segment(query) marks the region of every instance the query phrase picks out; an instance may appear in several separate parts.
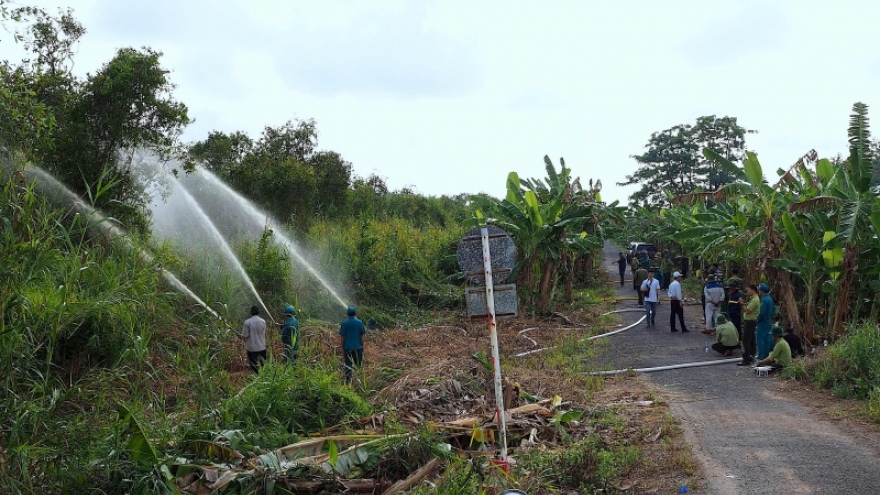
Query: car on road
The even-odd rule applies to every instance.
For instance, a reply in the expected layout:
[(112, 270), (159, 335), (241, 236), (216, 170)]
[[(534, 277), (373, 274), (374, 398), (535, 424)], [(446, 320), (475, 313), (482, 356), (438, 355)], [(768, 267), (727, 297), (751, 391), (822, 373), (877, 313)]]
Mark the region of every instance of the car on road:
[(656, 251), (656, 247), (652, 244), (641, 241), (634, 241), (630, 243), (630, 252), (633, 254), (641, 253), (643, 250), (649, 253), (649, 255), (653, 255)]

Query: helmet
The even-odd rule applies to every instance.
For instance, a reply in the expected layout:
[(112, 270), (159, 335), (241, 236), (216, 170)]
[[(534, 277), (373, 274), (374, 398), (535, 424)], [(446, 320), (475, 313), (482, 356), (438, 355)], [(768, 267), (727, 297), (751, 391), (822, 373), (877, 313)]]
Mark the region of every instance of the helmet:
[(356, 313), (356, 308), (353, 306), (349, 306), (347, 309), (347, 314), (350, 316), (354, 316)]
[(293, 314), (295, 313), (295, 308), (291, 305), (286, 305), (284, 309), (284, 314), (294, 315)]
[(768, 285), (763, 283), (758, 286), (758, 290), (767, 293), (771, 292), (770, 291), (769, 287), (767, 286)]

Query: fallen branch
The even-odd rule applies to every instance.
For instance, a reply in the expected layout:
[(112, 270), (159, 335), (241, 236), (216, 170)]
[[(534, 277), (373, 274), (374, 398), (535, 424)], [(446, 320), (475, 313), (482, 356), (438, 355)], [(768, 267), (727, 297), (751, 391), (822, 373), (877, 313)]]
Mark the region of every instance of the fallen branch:
[(440, 459), (434, 458), (405, 479), (399, 481), (386, 490), (382, 495), (392, 495), (396, 493), (410, 489), (424, 479), (436, 473), (440, 467)]

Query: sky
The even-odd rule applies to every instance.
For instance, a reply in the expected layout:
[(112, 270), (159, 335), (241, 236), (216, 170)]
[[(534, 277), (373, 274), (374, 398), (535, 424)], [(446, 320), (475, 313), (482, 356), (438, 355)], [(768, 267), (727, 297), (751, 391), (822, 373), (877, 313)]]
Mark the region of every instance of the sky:
[[(481, 192), (503, 197), (507, 174), (514, 170), (522, 177), (545, 178), (544, 154), (558, 164), (560, 156), (582, 181), (601, 179), (603, 200), (625, 202), (637, 186), (616, 186), (638, 168), (631, 156), (642, 153), (651, 133), (709, 115), (737, 117), (740, 125), (759, 132), (747, 137), (747, 148), (757, 152), (770, 180), (813, 148), (823, 157), (845, 152), (849, 112), (857, 100), (880, 110), (880, 31), (874, 26), (880, 15), (880, 4), (850, 0), (819, 2), (797, 0), (552, 2), (436, 0), (305, 1), (85, 0), (15, 0), (51, 10), (69, 6), (88, 31), (79, 44), (74, 71), (81, 75), (98, 70), (119, 48), (148, 46), (164, 53), (162, 63), (177, 86), (173, 95), (188, 106), (194, 121), (182, 136), (187, 143), (205, 139), (210, 131), (244, 131), (256, 138), (265, 126), (279, 126), (292, 119), (316, 119), (320, 148), (340, 152), (358, 176), (381, 175), (392, 190), (408, 187), (427, 196)], [(0, 59), (21, 60), (21, 48), (0, 31)]]

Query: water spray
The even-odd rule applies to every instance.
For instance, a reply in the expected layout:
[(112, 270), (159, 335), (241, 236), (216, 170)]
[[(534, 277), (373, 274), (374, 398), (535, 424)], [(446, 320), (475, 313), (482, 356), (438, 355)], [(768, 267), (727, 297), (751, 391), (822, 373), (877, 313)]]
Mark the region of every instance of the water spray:
[(342, 307), (347, 308), (348, 306), (330, 284), (302, 255), (295, 244), (284, 233), (284, 228), (260, 210), (250, 201), (203, 167), (199, 167), (199, 172), (212, 184), (222, 189), (228, 196), (233, 198), (240, 207), (256, 222), (262, 223), (264, 219), (275, 234), (276, 239), (285, 247), (301, 266), (305, 268), (309, 274), (325, 288)]
[[(144, 262), (151, 265), (155, 263), (154, 258), (145, 250), (137, 248), (121, 229), (112, 223), (109, 218), (91, 206), (83, 202), (81, 198), (50, 174), (38, 167), (32, 166), (23, 171), (29, 180), (36, 180), (40, 186), (50, 189), (54, 192), (63, 196), (70, 201), (75, 209), (86, 217), (91, 225), (98, 226), (113, 239), (118, 238), (122, 239), (127, 247), (137, 253), (138, 257)], [(221, 319), (223, 318), (209, 306), (172, 273), (159, 266), (160, 275), (172, 286), (189, 297), (215, 318)]]
[(260, 305), (274, 325), (278, 325), (260, 296), (247, 273), (228, 243), (208, 216), (196, 200), (182, 184), (175, 178), (172, 175), (171, 178), (178, 187), (187, 203), (192, 207), (202, 222), (202, 225), (208, 230), (218, 243), (227, 260), (231, 262), (241, 277), (244, 282), (256, 298)]

